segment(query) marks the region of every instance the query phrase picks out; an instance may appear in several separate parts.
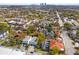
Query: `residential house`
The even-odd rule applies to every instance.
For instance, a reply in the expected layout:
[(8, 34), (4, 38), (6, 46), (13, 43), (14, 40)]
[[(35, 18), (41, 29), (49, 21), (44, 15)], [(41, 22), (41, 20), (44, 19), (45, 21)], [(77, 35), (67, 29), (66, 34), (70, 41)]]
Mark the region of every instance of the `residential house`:
[(68, 33), (69, 35), (74, 41), (79, 43), (79, 38), (76, 34), (76, 30), (74, 30)]
[(79, 43), (76, 42), (75, 44), (75, 48), (79, 48)]
[(62, 21), (67, 22), (73, 22), (74, 19), (72, 18), (70, 19), (67, 17), (62, 18), (65, 19)]
[(15, 27), (19, 29), (25, 29), (26, 27), (26, 21), (23, 19), (18, 18), (20, 19), (18, 19), (15, 18), (11, 19), (9, 22), (8, 20), (8, 24), (12, 27)]
[(43, 20), (39, 22), (41, 23), (38, 25), (42, 25), (44, 27), (50, 24), (51, 24), (51, 22), (47, 20)]
[(50, 40), (46, 39), (46, 40), (42, 42), (41, 47), (43, 50), (47, 50), (48, 51), (52, 49), (56, 46), (60, 49), (60, 51), (64, 52), (64, 46), (62, 42), (62, 38), (59, 38), (55, 39), (48, 39)]
[(68, 18), (66, 17), (64, 17), (63, 20), (63, 22), (68, 22)]
[(76, 37), (76, 31), (74, 30), (68, 33), (71, 38), (72, 36), (72, 39), (75, 39)]
[(55, 33), (52, 31), (50, 32), (49, 32), (46, 34), (52, 38), (54, 38)]
[(51, 39), (50, 42), (50, 49), (53, 49), (56, 45), (58, 47), (60, 51), (64, 51), (64, 46), (62, 42), (60, 42), (60, 40)]
[(79, 26), (73, 26), (69, 29), (74, 30), (75, 30), (79, 29)]
[(23, 44), (24, 46), (29, 45), (34, 45), (34, 47), (37, 43), (37, 37), (26, 36), (24, 40), (23, 38)]
[(60, 37), (60, 31), (54, 31), (55, 35), (58, 35), (56, 36)]
[(48, 50), (50, 45), (50, 41), (47, 39), (41, 43), (41, 48), (44, 50)]
[(7, 22), (9, 23), (8, 24), (12, 27), (14, 27), (16, 24), (16, 22), (12, 20)]
[(79, 16), (77, 16), (76, 19), (77, 22), (79, 22)]
[(61, 27), (59, 25), (58, 21), (56, 21), (53, 26), (52, 28), (54, 32), (61, 31)]
[(8, 33), (10, 32), (6, 31), (1, 31), (0, 34), (0, 39), (2, 39), (6, 38)]
[(35, 47), (33, 46), (29, 46), (27, 50), (28, 50), (27, 53), (27, 55), (32, 55), (33, 54), (34, 56), (35, 52)]

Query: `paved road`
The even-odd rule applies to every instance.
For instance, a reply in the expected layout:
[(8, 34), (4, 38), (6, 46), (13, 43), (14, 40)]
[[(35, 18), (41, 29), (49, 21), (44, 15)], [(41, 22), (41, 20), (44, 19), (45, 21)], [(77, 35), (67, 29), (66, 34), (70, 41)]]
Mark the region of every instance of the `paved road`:
[[(62, 30), (61, 37), (63, 38), (63, 42), (65, 47), (65, 54), (69, 55), (73, 55), (75, 52), (75, 50), (72, 44), (71, 40), (68, 35), (67, 32), (67, 31)], [(57, 16), (59, 21), (60, 26), (63, 26), (63, 23), (60, 16), (59, 15), (58, 11), (56, 11)]]
[(56, 13), (56, 14), (58, 18), (59, 25), (62, 26), (63, 26), (63, 23), (59, 14), (57, 10)]
[(63, 31), (61, 34), (61, 36), (63, 39), (63, 41), (65, 48), (66, 51), (64, 52), (68, 55), (73, 55), (75, 52), (75, 50), (72, 43), (70, 38), (69, 37), (67, 33), (67, 31)]

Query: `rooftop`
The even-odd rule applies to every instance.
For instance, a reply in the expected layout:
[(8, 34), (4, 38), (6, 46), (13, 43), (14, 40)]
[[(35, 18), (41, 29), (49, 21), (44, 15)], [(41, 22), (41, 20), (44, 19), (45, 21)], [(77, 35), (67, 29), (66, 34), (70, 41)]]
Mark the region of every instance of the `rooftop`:
[(56, 45), (60, 50), (64, 50), (64, 46), (62, 42), (59, 41), (61, 40), (54, 40), (54, 39), (50, 41), (50, 49), (54, 48)]

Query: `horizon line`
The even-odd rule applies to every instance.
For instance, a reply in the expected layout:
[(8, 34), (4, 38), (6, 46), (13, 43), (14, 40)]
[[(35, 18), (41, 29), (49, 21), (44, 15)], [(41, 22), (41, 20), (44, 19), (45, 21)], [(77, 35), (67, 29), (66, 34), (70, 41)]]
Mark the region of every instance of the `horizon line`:
[[(0, 3), (0, 5), (40, 5), (42, 3), (27, 3), (29, 4), (25, 3), (27, 4), (23, 3), (25, 4), (21, 3)], [(67, 3), (63, 3), (59, 4), (54, 3), (48, 4), (50, 3), (46, 3), (46, 5), (79, 5), (79, 3), (69, 3), (71, 4)]]
[[(0, 4), (0, 6), (3, 5), (41, 5), (39, 4)], [(48, 5), (75, 5), (73, 6), (79, 5), (79, 4), (45, 4)]]

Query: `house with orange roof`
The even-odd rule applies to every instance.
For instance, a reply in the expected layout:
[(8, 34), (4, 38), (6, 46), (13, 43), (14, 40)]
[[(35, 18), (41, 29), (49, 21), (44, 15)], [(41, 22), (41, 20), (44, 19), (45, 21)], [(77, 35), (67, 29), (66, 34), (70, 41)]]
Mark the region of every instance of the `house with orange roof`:
[(64, 47), (63, 43), (59, 40), (53, 40), (55, 39), (52, 40), (51, 38), (50, 43), (50, 49), (53, 49), (55, 46), (59, 48), (60, 51), (64, 51)]

